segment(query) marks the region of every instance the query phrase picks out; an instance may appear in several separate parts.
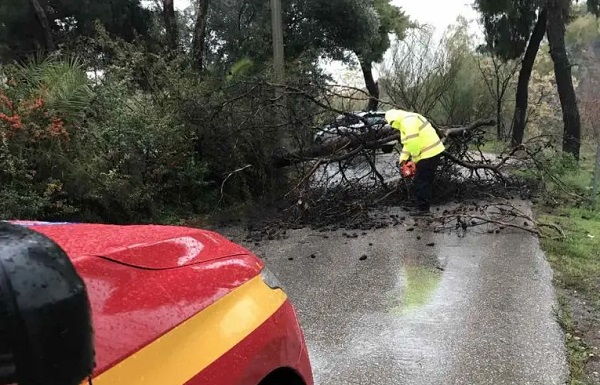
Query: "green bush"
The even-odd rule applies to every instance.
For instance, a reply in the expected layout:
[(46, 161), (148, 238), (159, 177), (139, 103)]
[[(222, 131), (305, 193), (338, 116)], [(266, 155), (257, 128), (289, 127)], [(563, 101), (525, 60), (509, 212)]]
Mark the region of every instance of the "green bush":
[[(314, 106), (305, 95), (290, 95), (286, 106), (274, 99), (275, 89), (265, 80), (268, 74), (253, 73), (251, 79), (237, 69), (235, 76), (199, 74), (191, 68), (185, 56), (166, 59), (145, 51), (144, 47), (113, 40), (101, 33), (98, 40), (111, 55), (111, 61), (101, 76), (92, 81), (86, 75), (86, 65), (77, 60), (55, 57), (41, 61), (32, 61), (24, 66), (6, 66), (0, 70), (7, 80), (0, 91), (0, 217), (5, 218), (94, 221), (120, 223), (137, 222), (209, 212), (221, 207), (264, 199), (287, 188), (286, 176), (273, 167), (272, 157), (279, 149), (282, 118), (294, 128), (295, 142), (304, 142), (309, 139)], [(289, 69), (289, 83), (310, 94), (318, 74), (307, 74), (310, 69), (298, 66)]]
[(196, 210), (206, 203), (206, 185), (204, 177), (208, 166), (198, 158), (193, 147), (195, 133), (174, 118), (177, 112), (139, 92), (132, 91), (131, 84), (108, 74), (102, 83), (95, 86), (91, 85), (81, 64), (76, 61), (52, 59), (17, 67), (5, 67), (4, 72), (9, 79), (0, 92), (2, 103), (0, 126), (1, 143), (0, 148), (0, 210), (4, 218), (95, 220), (118, 222), (143, 220), (151, 218), (155, 210), (170, 207), (181, 210)]

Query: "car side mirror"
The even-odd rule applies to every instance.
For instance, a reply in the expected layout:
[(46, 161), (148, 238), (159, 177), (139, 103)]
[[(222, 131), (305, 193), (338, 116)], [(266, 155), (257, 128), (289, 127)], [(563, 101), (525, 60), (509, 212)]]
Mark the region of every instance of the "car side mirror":
[(0, 384), (37, 385), (78, 385), (91, 375), (94, 367), (94, 347), (90, 306), (85, 285), (66, 254), (58, 245), (45, 236), (26, 227), (0, 221)]

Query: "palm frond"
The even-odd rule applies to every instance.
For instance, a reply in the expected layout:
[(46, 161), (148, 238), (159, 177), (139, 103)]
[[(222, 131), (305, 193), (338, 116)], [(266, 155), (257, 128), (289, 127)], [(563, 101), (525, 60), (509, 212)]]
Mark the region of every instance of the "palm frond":
[(93, 96), (93, 92), (90, 86), (90, 81), (86, 74), (85, 69), (80, 59), (76, 57), (71, 57), (66, 59), (55, 56), (49, 56), (42, 59), (35, 58), (22, 65), (20, 69), (24, 81), (29, 84), (33, 92), (37, 93), (42, 97), (49, 108), (58, 112), (67, 119), (76, 120), (80, 119), (85, 113)]

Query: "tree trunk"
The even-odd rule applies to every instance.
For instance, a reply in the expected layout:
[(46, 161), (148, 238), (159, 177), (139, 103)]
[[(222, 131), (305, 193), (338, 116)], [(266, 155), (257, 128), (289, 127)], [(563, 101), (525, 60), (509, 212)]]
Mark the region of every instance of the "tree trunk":
[(201, 71), (204, 67), (204, 57), (206, 42), (206, 34), (208, 13), (209, 1), (211, 0), (198, 0), (198, 9), (192, 45), (192, 56), (194, 68)]
[(578, 161), (580, 156), (580, 148), (581, 128), (580, 117), (575, 90), (574, 90), (571, 67), (566, 49), (565, 41), (566, 23), (570, 6), (570, 0), (547, 0), (548, 17), (547, 32), (550, 48), (550, 53), (554, 63), (554, 67), (557, 86), (563, 113), (564, 130), (563, 139), (563, 151), (573, 155)]
[(598, 0), (587, 0), (588, 13), (589, 12), (595, 14), (598, 18), (600, 15), (600, 1)]
[(52, 31), (48, 19), (47, 15), (45, 11), (41, 5), (38, 0), (30, 0), (30, 3), (42, 28), (44, 36), (46, 50), (53, 51), (56, 49), (52, 36)]
[(535, 60), (546, 31), (547, 19), (547, 12), (544, 8), (539, 15), (523, 59), (517, 86), (515, 110), (512, 126), (512, 145), (515, 146), (522, 144), (524, 136), (528, 109), (529, 84)]
[(497, 130), (497, 138), (499, 141), (503, 141), (505, 136), (502, 115), (503, 94), (501, 90), (500, 78), (498, 75), (496, 78), (496, 89), (497, 101), (496, 99), (497, 104), (496, 108)]
[(366, 111), (375, 111), (378, 109), (379, 103), (380, 92), (378, 84), (374, 79), (372, 71), (372, 63), (365, 61), (359, 57), (359, 60), (363, 74), (367, 90), (368, 90), (370, 97), (366, 107)]
[(166, 31), (167, 42), (168, 46), (171, 51), (176, 51), (178, 48), (179, 40), (178, 29), (175, 10), (174, 5), (174, 0), (163, 0), (163, 18)]
[[(400, 132), (393, 128), (390, 127), (357, 135), (341, 135), (337, 138), (330, 139), (324, 143), (303, 149), (299, 151), (282, 154), (274, 154), (272, 158), (274, 167), (281, 168), (312, 160), (325, 159), (338, 156), (343, 159), (348, 155), (358, 151), (378, 149), (385, 144), (395, 140), (400, 140)], [(448, 136), (461, 135), (463, 132), (488, 127), (492, 127), (496, 125), (495, 119), (483, 119), (474, 122), (465, 127), (455, 128), (451, 128), (440, 131), (444, 142)]]
[(595, 165), (593, 180), (592, 193), (592, 199), (593, 203), (596, 203), (597, 201), (598, 194), (599, 190), (600, 178), (600, 137), (598, 137), (597, 140), (597, 147)]

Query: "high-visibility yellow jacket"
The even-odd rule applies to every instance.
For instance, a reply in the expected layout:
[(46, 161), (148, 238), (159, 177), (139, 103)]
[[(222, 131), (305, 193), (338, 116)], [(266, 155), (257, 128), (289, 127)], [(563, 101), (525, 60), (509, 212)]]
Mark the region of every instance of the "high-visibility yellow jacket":
[(401, 142), (403, 146), (403, 150), (400, 158), (400, 162), (406, 161), (410, 159), (416, 163), (423, 159), (428, 159), (440, 154), (445, 151), (445, 147), (433, 126), (422, 115), (401, 110), (389, 110), (386, 114), (386, 120), (392, 127), (400, 131), (401, 135)]

